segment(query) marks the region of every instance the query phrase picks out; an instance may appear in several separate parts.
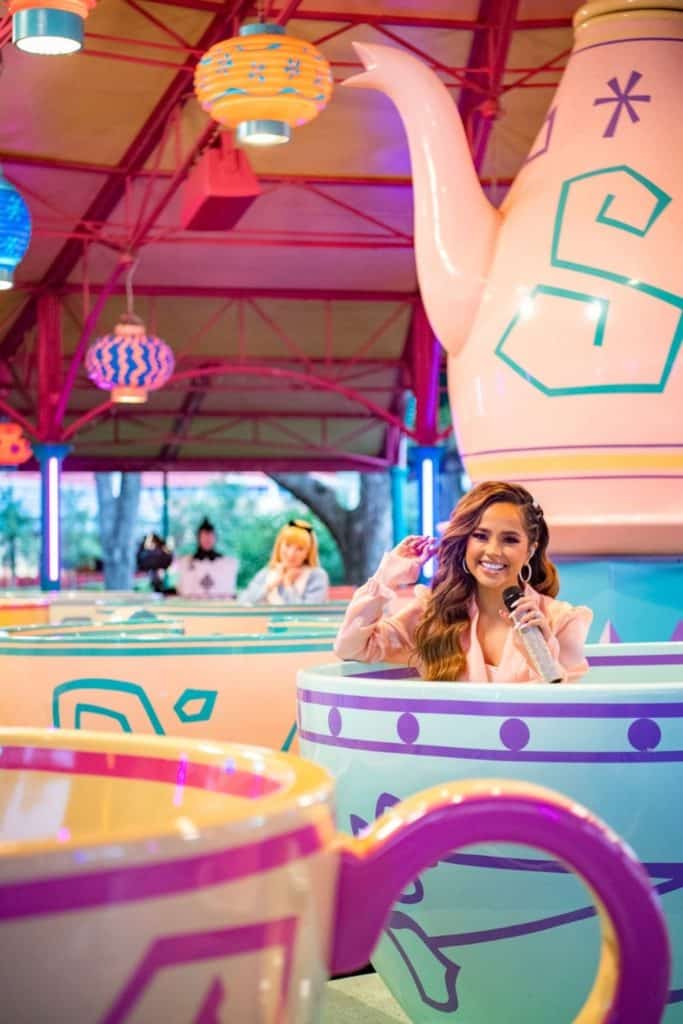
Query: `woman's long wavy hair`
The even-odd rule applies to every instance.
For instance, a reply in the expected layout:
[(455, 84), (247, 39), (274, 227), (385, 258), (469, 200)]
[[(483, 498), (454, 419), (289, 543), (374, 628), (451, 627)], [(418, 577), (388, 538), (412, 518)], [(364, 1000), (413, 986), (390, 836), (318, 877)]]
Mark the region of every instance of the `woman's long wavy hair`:
[(530, 545), (536, 547), (530, 561), (531, 575), (528, 581), (536, 591), (554, 598), (560, 588), (557, 569), (547, 556), (549, 534), (542, 510), (525, 487), (511, 483), (491, 481), (476, 485), (459, 502), (452, 513), (441, 542), (438, 557), (439, 561), (427, 606), (415, 634), (416, 652), (423, 678), (431, 680), (457, 680), (466, 667), (466, 655), (462, 642), (470, 622), (469, 606), (476, 589), (475, 578), (464, 570), (464, 561), (467, 542), (488, 507), (496, 503), (509, 503), (520, 507), (525, 532)]

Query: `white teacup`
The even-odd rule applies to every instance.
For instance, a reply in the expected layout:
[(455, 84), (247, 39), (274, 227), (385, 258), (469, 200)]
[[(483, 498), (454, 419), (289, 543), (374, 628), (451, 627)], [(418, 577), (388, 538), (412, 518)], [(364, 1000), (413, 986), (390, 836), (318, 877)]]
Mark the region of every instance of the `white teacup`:
[(524, 842), (555, 855), (584, 879), (595, 898), (601, 918), (603, 946), (595, 984), (580, 1017), (582, 1023), (656, 1024), (666, 1000), (669, 972), (668, 942), (658, 901), (640, 864), (618, 838), (584, 809), (549, 790), (510, 781), (473, 781), (436, 787), (395, 806), (358, 839), (337, 834), (332, 807), (334, 782), (324, 769), (298, 758), (253, 747), (88, 732), (0, 729), (0, 928), (3, 1020), (55, 1024), (184, 1024), (223, 1020), (245, 1024), (307, 1024), (316, 1020), (326, 975), (365, 964), (397, 896), (421, 870), (455, 848), (485, 841)]

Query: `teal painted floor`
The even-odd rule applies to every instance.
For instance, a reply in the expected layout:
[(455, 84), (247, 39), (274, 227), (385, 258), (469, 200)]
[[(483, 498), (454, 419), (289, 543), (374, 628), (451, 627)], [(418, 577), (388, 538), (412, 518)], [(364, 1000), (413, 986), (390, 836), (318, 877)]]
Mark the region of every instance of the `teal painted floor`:
[(368, 974), (341, 980), (329, 982), (326, 987), (326, 998), (320, 1024), (410, 1024), (409, 1019), (400, 1008), (384, 984), (376, 974)]

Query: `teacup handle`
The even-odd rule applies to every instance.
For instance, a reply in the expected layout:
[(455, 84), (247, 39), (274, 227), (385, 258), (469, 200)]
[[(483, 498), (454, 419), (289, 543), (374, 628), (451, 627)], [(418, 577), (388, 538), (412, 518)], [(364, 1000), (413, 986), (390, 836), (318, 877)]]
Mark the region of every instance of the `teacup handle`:
[(601, 925), (601, 954), (593, 988), (573, 1024), (658, 1024), (667, 1002), (670, 971), (670, 951), (667, 931), (659, 900), (636, 856), (614, 832), (580, 805), (547, 788), (503, 780), (474, 780), (434, 787), (402, 801), (379, 817), (359, 838), (339, 836), (340, 868), (331, 973), (347, 973), (368, 962), (390, 911), (403, 889), (423, 871), (460, 847), (489, 842), (509, 842), (534, 847), (557, 857), (585, 883), (593, 895)]

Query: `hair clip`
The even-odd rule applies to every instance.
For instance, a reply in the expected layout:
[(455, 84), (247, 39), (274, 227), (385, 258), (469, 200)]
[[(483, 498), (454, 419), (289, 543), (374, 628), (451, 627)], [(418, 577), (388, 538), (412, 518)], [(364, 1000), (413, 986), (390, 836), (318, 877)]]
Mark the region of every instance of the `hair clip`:
[(312, 534), (314, 530), (313, 526), (302, 520), (293, 519), (289, 520), (287, 526), (294, 527), (305, 530)]
[(531, 504), (534, 510), (539, 516), (543, 516), (543, 510), (541, 506), (537, 500), (533, 499)]

